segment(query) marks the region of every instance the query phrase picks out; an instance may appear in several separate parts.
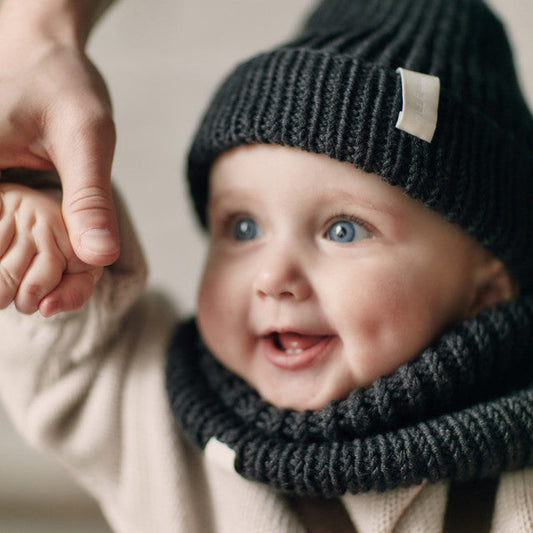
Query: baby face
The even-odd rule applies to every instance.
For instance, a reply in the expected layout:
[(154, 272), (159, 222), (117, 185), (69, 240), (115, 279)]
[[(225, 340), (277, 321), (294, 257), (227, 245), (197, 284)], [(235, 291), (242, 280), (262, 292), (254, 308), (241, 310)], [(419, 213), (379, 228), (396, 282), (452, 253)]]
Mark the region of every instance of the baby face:
[(316, 410), (332, 400), (344, 398), (354, 387), (367, 385), (415, 357), (448, 326), (473, 313), (476, 297), (475, 290), (487, 259), (487, 253), (457, 227), (375, 176), (330, 158), (292, 148), (267, 145), (234, 148), (219, 158), (212, 169), (208, 210), (210, 247), (199, 294), (198, 321), (203, 338), (218, 360), (253, 386), (264, 398), (279, 407)]

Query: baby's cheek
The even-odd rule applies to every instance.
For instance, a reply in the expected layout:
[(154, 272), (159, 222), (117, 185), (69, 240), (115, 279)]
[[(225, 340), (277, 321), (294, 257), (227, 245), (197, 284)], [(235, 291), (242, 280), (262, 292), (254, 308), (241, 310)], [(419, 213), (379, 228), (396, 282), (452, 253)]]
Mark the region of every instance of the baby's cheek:
[(352, 291), (345, 291), (343, 295), (343, 310), (339, 316), (339, 323), (343, 324), (339, 333), (343, 334), (345, 347), (351, 360), (351, 365), (364, 384), (368, 384), (381, 375), (390, 373), (403, 363), (415, 357), (422, 343), (416, 322), (412, 319), (409, 301), (398, 287), (389, 287), (385, 284), (368, 284), (356, 293)]
[(198, 323), (205, 339), (217, 344), (224, 343), (227, 336), (231, 337), (235, 329), (242, 325), (242, 288), (239, 283), (238, 277), (230, 270), (208, 265), (204, 273), (201, 283), (198, 298)]
[(197, 301), (197, 321), (203, 336), (206, 337), (206, 333), (212, 329), (212, 325), (216, 325), (216, 317), (219, 313), (217, 303), (218, 301), (222, 301), (223, 295), (217, 293), (218, 285), (209, 268), (206, 268), (201, 281)]

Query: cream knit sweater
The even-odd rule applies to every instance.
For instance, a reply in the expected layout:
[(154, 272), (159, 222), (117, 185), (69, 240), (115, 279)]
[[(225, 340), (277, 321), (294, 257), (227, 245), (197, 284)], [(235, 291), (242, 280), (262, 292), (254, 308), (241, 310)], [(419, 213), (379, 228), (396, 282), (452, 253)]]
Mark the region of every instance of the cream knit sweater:
[[(285, 499), (269, 488), (243, 479), (232, 468), (232, 452), (217, 441), (210, 441), (205, 452), (198, 451), (183, 436), (175, 425), (169, 410), (164, 385), (164, 366), (166, 346), (177, 320), (175, 312), (164, 296), (143, 292), (146, 271), (139, 246), (123, 210), (121, 216), (123, 251), (120, 261), (106, 271), (91, 301), (78, 312), (49, 319), (20, 315), (12, 308), (0, 312), (0, 394), (17, 428), (33, 445), (56, 457), (99, 502), (112, 527), (120, 533), (304, 533), (303, 527)], [(436, 533), (441, 531), (448, 489), (445, 484), (423, 485), (380, 494), (371, 493), (344, 496), (343, 501), (358, 533)], [(497, 496), (492, 533), (533, 533), (533, 470), (527, 470), (502, 476)]]

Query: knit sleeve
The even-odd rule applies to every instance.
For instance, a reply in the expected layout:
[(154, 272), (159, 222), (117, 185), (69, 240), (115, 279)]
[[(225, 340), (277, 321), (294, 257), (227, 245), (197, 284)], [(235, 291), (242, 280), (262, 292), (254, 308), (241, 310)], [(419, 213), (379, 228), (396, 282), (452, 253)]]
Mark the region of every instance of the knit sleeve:
[(530, 468), (518, 471), (506, 473), (501, 477), (498, 491), (496, 497), (491, 533), (504, 533), (508, 532), (519, 533), (528, 533), (533, 531), (533, 469)]
[(46, 319), (37, 314), (30, 316), (19, 314), (13, 306), (0, 312), (0, 396), (16, 427), (32, 445), (56, 457), (88, 485), (96, 483), (110, 484), (119, 475), (125, 451), (123, 444), (123, 430), (128, 413), (125, 409), (127, 395), (135, 376), (132, 372), (135, 360), (144, 360), (145, 375), (149, 375), (149, 366), (162, 367), (161, 356), (176, 315), (164, 298), (142, 294), (146, 277), (146, 268), (140, 247), (122, 203), (118, 199), (117, 205), (122, 246), (121, 258), (112, 267), (106, 268), (92, 298), (80, 310)]

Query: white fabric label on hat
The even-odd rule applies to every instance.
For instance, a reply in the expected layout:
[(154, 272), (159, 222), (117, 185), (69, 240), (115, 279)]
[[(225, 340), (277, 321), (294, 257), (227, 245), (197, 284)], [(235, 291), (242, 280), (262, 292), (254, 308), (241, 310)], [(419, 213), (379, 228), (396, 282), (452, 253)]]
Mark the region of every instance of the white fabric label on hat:
[(437, 125), (439, 99), (440, 91), (440, 80), (438, 77), (400, 68), (395, 71), (400, 73), (402, 85), (403, 108), (399, 115), (396, 127), (401, 130), (413, 135), (427, 142), (431, 142)]
[(205, 453), (208, 460), (213, 462), (225, 470), (234, 471), (234, 465), (236, 456), (235, 451), (225, 444), (221, 442), (214, 437), (209, 439), (205, 448)]

